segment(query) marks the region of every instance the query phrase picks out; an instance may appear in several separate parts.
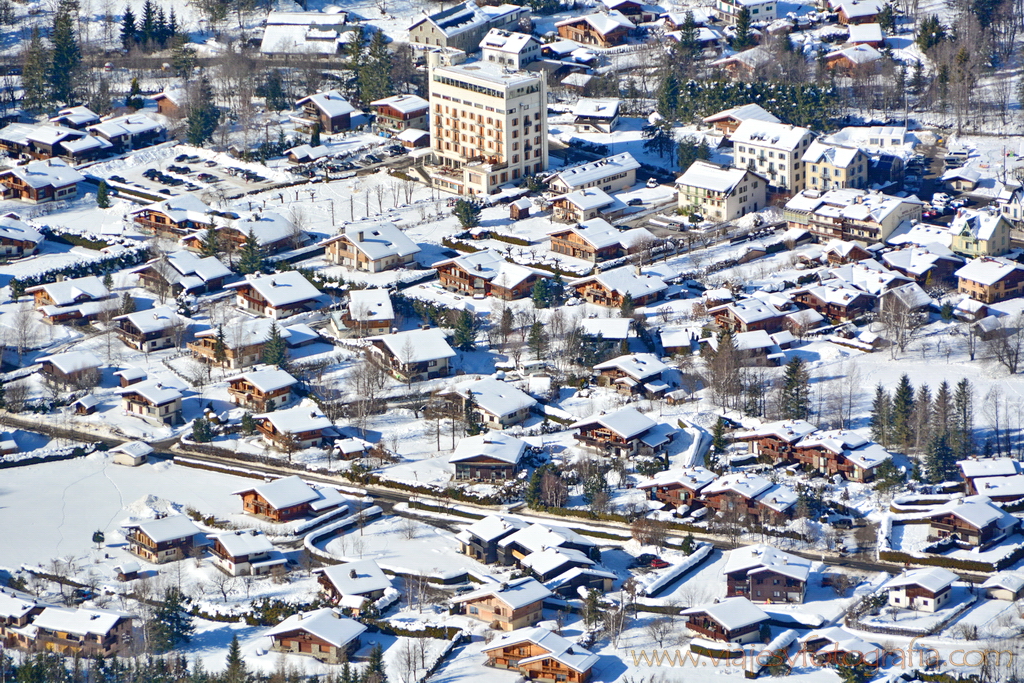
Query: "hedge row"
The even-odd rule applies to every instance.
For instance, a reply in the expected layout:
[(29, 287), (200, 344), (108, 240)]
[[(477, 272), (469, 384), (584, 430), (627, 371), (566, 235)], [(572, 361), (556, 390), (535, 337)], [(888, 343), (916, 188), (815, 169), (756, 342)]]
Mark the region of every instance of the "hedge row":
[(442, 238), (442, 245), (456, 250), (471, 253), (482, 251), (482, 249), (461, 241), (456, 240), (446, 237)]
[(1008, 555), (993, 563), (937, 556), (929, 557), (920, 557), (897, 551), (879, 551), (879, 560), (902, 564), (907, 563), (941, 567), (949, 569), (958, 569), (962, 571), (988, 573), (1001, 570), (1015, 563), (1024, 558), (1024, 546), (1021, 546)]
[(532, 242), (516, 237), (492, 232), (489, 236), (493, 239), (515, 245), (520, 246), (531, 246)]
[(451, 514), (465, 517), (476, 520), (483, 519), (486, 515), (479, 515), (461, 510), (445, 508), (434, 506), (415, 500), (410, 500), (407, 507), (446, 514)]
[(401, 637), (426, 638), (434, 638), (448, 640), (453, 639), (462, 629), (450, 626), (444, 627), (427, 625), (422, 629), (410, 629), (395, 626), (384, 620), (364, 618), (359, 621), (371, 629), (386, 635)]
[(103, 276), (108, 272), (117, 271), (138, 265), (148, 260), (149, 256), (148, 250), (144, 247), (127, 250), (119, 254), (86, 263), (78, 263), (23, 277), (16, 278), (24, 288), (56, 282), (59, 277), (78, 278), (92, 275)]

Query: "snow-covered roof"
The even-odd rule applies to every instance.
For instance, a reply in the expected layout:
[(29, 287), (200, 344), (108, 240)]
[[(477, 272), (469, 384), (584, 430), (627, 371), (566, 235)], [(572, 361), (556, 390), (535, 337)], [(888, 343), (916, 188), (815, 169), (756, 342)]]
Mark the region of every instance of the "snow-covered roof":
[(34, 188), (40, 188), (48, 186), (63, 187), (78, 183), (84, 180), (84, 176), (65, 162), (59, 159), (36, 160), (23, 166), (15, 166), (3, 172), (10, 173), (17, 177), (28, 186)]
[(806, 128), (756, 119), (748, 119), (740, 123), (731, 137), (734, 144), (751, 144), (756, 146), (791, 151), (796, 150), (803, 140), (811, 132)]
[(965, 498), (954, 500), (933, 510), (930, 516), (935, 517), (951, 514), (978, 529), (982, 529), (993, 523), (1002, 530), (1017, 524), (1017, 518), (991, 503), (991, 499), (984, 495), (976, 495)]
[(911, 282), (893, 287), (882, 295), (885, 300), (893, 297), (897, 299), (906, 307), (910, 310), (915, 310), (932, 304), (933, 300), (925, 291), (922, 287), (915, 282)]
[(381, 320), (394, 320), (395, 316), (390, 296), (387, 289), (372, 289), (352, 290), (349, 294), (348, 312), (352, 320), (358, 322), (369, 322)]
[(137, 529), (143, 533), (155, 543), (167, 542), (184, 538), (190, 538), (202, 532), (186, 515), (176, 514), (156, 519), (125, 524), (124, 528)]
[(594, 366), (594, 370), (618, 370), (639, 381), (655, 377), (660, 377), (663, 372), (669, 368), (653, 354), (647, 353), (636, 353), (617, 357)]
[(618, 116), (621, 100), (614, 98), (580, 98), (574, 107), (572, 112), (574, 116), (578, 118), (597, 119), (606, 119), (611, 120)]
[[(303, 236), (290, 219), (275, 212), (254, 213), (250, 218), (237, 221), (228, 226), (244, 237), (251, 231), (259, 244), (263, 246), (289, 239), (296, 239), (301, 240)], [(199, 234), (205, 236), (205, 230)]]
[(748, 498), (754, 498), (767, 491), (772, 487), (772, 482), (758, 475), (751, 473), (736, 473), (720, 477), (703, 491), (707, 495), (729, 491), (735, 492)]
[(518, 55), (531, 43), (538, 44), (536, 40), (532, 35), (495, 28), (493, 28), (484, 36), (479, 45), (480, 49)]
[(244, 380), (248, 382), (262, 392), (267, 393), (279, 390), (297, 384), (298, 380), (286, 371), (275, 367), (267, 367), (256, 370), (250, 371), (228, 379), (227, 381)]
[(591, 183), (598, 182), (608, 177), (640, 168), (640, 163), (629, 152), (625, 152), (595, 161), (576, 165), (560, 172), (551, 180), (560, 182), (569, 188), (581, 187)]
[(573, 429), (596, 423), (614, 432), (625, 439), (631, 439), (654, 427), (658, 423), (632, 407), (627, 407), (608, 414), (601, 414), (580, 420), (571, 425)]
[(852, 147), (845, 147), (829, 144), (825, 144), (818, 140), (813, 140), (801, 158), (803, 162), (814, 164), (825, 163), (840, 168), (847, 168), (857, 161), (860, 150)]
[(551, 277), (550, 273), (507, 261), (504, 257), (495, 251), (488, 249), (479, 251), (436, 263), (432, 267), (437, 268), (453, 264), (469, 273), (475, 278), (487, 280), (500, 287), (510, 289), (515, 287), (532, 276)]
[(953, 234), (972, 238), (978, 240), (994, 240), (997, 236), (997, 230), (1002, 224), (1008, 231), (1009, 223), (1001, 213), (966, 209), (960, 209), (951, 222), (949, 230)]
[(65, 374), (77, 372), (85, 370), (98, 368), (103, 365), (102, 361), (94, 354), (88, 351), (69, 351), (62, 353), (44, 357), (39, 359), (39, 362), (48, 362)]
[(403, 257), (420, 252), (420, 247), (393, 223), (385, 222), (375, 222), (371, 224), (361, 223), (347, 226), (342, 234), (328, 240), (325, 244), (332, 243), (346, 237), (353, 247), (361, 252), (369, 259), (373, 261), (391, 257)]
[(325, 114), (332, 118), (346, 114), (350, 114), (356, 110), (342, 95), (338, 90), (332, 89), (304, 97), (296, 102), (296, 106), (300, 106), (308, 102), (312, 103)]
[(757, 322), (781, 316), (782, 312), (771, 305), (759, 299), (751, 298), (729, 303), (709, 310), (710, 314), (726, 310), (730, 311), (736, 319), (746, 324)]
[(957, 277), (984, 285), (992, 285), (1009, 276), (1021, 268), (1020, 264), (1008, 259), (1000, 257), (980, 257), (972, 260), (955, 272)]
[(430, 132), (412, 128), (408, 128), (395, 136), (395, 139), (404, 142), (416, 143), (425, 137), (429, 137), (429, 133)]
[(1002, 571), (991, 576), (980, 586), (985, 589), (996, 588), (1006, 589), (1016, 593), (1020, 591), (1024, 586), (1024, 577), (1019, 574), (1008, 571)]
[[(276, 323), (274, 319), (266, 318), (244, 320), (239, 324), (225, 328), (225, 343), (228, 348), (236, 349), (264, 342), (269, 339), (272, 328)], [(196, 338), (215, 337), (219, 331), (216, 327), (196, 332)], [(286, 341), (293, 335), (288, 327), (278, 327), (279, 335)]]
[(4, 587), (0, 587), (0, 619), (8, 618), (19, 619), (29, 614), (37, 605), (35, 598), (26, 593)]
[(86, 135), (79, 138), (65, 140), (61, 142), (62, 147), (68, 152), (72, 154), (80, 154), (93, 149), (103, 149), (112, 148), (113, 144), (102, 138), (89, 135)]
[(428, 101), (418, 96), (409, 94), (399, 94), (370, 102), (372, 107), (387, 106), (404, 114), (409, 114), (428, 109), (430, 105)]
[(552, 592), (542, 584), (532, 577), (525, 577), (506, 582), (486, 585), (474, 591), (465, 594), (453, 600), (454, 604), (477, 600), (484, 597), (493, 597), (500, 600), (512, 609), (518, 609), (527, 606), (551, 596)]
[(697, 466), (690, 468), (667, 470), (658, 473), (646, 481), (636, 486), (640, 489), (646, 489), (678, 485), (694, 491), (699, 491), (716, 479), (717, 475), (703, 467)]
[(357, 638), (365, 631), (367, 627), (355, 620), (341, 616), (340, 612), (333, 608), (326, 607), (314, 611), (294, 614), (267, 631), (264, 635), (271, 636), (285, 634), (295, 631), (305, 631), (327, 642), (335, 647), (340, 648)]
[(503, 538), (498, 541), (499, 547), (506, 547), (514, 543), (520, 545), (534, 553), (541, 551), (546, 548), (557, 548), (569, 543), (574, 545), (590, 547), (596, 545), (590, 540), (567, 527), (540, 524), (534, 523)]
[(527, 528), (528, 523), (517, 518), (494, 515), (489, 515), (463, 528), (463, 532), (487, 542), (491, 541), (519, 530)]
[(831, 656), (836, 656), (831, 653), (856, 653), (862, 657), (865, 662), (875, 663), (884, 651), (879, 646), (868, 642), (852, 634), (839, 626), (825, 628), (814, 630), (799, 639), (800, 644), (805, 644), (823, 640), (831, 643), (832, 647), (826, 646), (815, 651)]
[(87, 130), (108, 139), (126, 136), (133, 136), (148, 133), (163, 131), (164, 125), (143, 113), (135, 113), (112, 118), (88, 127)]
[(986, 477), (1012, 476), (1021, 473), (1021, 462), (1011, 458), (988, 458), (986, 459), (969, 459), (958, 461), (957, 464), (965, 478), (970, 479)]
[(129, 381), (139, 379), (143, 379), (148, 375), (145, 369), (137, 367), (129, 367), (113, 373), (115, 377), (119, 377)]
[(108, 453), (114, 453), (121, 452), (134, 457), (144, 457), (154, 452), (152, 446), (141, 441), (131, 441), (119, 445), (108, 450)]
[(292, 408), (254, 416), (254, 417), (265, 419), (272, 423), (278, 431), (290, 434), (327, 429), (333, 424), (316, 405), (300, 405)]
[(728, 195), (732, 193), (747, 175), (749, 171), (745, 168), (724, 167), (702, 160), (696, 160), (690, 166), (676, 181), (676, 185), (684, 187), (694, 187)]
[(932, 244), (927, 247), (913, 247), (884, 252), (882, 256), (883, 262), (890, 267), (918, 276), (923, 275), (940, 262), (945, 260), (959, 263), (963, 263), (963, 259), (937, 244)]
[(932, 567), (908, 571), (903, 574), (892, 579), (886, 585), (887, 589), (910, 586), (919, 586), (936, 593), (950, 586), (960, 578), (955, 573), (940, 567)]
[(105, 636), (121, 621), (126, 618), (126, 614), (111, 611), (79, 608), (47, 607), (32, 620), (32, 625), (39, 629), (61, 632), (82, 636)]
[(0, 218), (0, 238), (4, 238), (12, 240), (24, 241), (39, 244), (44, 240), (44, 236), (32, 227), (25, 223), (9, 216), (4, 216)]
[(719, 121), (730, 120), (743, 121), (748, 120), (754, 120), (771, 123), (781, 123), (780, 119), (768, 112), (759, 105), (752, 103), (724, 110), (703, 119), (704, 123), (714, 123)]
[(878, 14), (884, 6), (884, 0), (830, 0), (830, 4), (832, 9), (837, 12), (843, 11), (848, 18), (872, 17)]
[(368, 338), (381, 341), (393, 355), (403, 363), (408, 364), (453, 357), (457, 354), (448, 343), (443, 331), (438, 328), (431, 328), (424, 330), (413, 330), (375, 337)]
[(605, 271), (570, 282), (570, 286), (577, 287), (586, 283), (596, 281), (611, 291), (616, 292), (623, 296), (628, 294), (635, 300), (664, 291), (667, 287), (666, 283), (660, 278), (652, 275), (638, 274), (633, 267), (625, 266)]
[(771, 436), (792, 444), (818, 430), (816, 426), (804, 420), (786, 420), (767, 423), (753, 429), (733, 435), (735, 439), (743, 440)]
[(181, 392), (175, 387), (166, 385), (164, 382), (158, 379), (151, 379), (146, 381), (132, 384), (125, 388), (119, 390), (119, 394), (123, 396), (129, 394), (137, 394), (142, 397), (155, 406), (163, 405), (183, 398)]
[(974, 485), (977, 490), (984, 495), (994, 498), (1015, 497), (1024, 497), (1024, 474), (1016, 474), (1018, 475), (1006, 476), (980, 477), (974, 480)]
[(78, 126), (83, 126), (93, 122), (99, 121), (100, 116), (85, 106), (75, 106), (60, 110), (56, 116), (49, 120), (56, 123), (66, 122)]
[(485, 411), (497, 416), (502, 417), (536, 405), (537, 401), (529, 395), (512, 385), (493, 377), (486, 377), (481, 379), (461, 383), (455, 386), (453, 391), (464, 398), (471, 395), (476, 404)]
[(163, 331), (175, 325), (181, 320), (175, 310), (169, 306), (162, 306), (153, 309), (138, 311), (128, 314), (117, 316), (113, 320), (127, 320), (143, 333), (150, 333)]
[(614, 204), (617, 200), (602, 189), (594, 187), (572, 191), (555, 199), (563, 199), (577, 208), (582, 211), (586, 211), (594, 209), (600, 209), (608, 206)]
[(806, 581), (810, 573), (811, 567), (811, 561), (801, 557), (787, 553), (765, 544), (760, 544), (740, 547), (730, 551), (723, 573), (728, 574), (740, 571), (754, 573), (760, 568), (767, 569), (794, 579)]
[(858, 44), (845, 47), (841, 49), (830, 52), (826, 54), (826, 59), (842, 57), (857, 65), (867, 64), (875, 62), (882, 58), (881, 54), (877, 49), (870, 45), (866, 44)]
[(185, 220), (191, 220), (198, 223), (212, 224), (213, 220), (210, 215), (213, 209), (195, 195), (189, 194), (183, 194), (132, 212), (136, 214), (146, 211), (162, 213), (175, 222), (181, 222)]
[(556, 22), (555, 27), (573, 24), (581, 20), (586, 21), (598, 34), (605, 35), (615, 30), (621, 28), (632, 29), (636, 27), (627, 17), (617, 10), (614, 10), (607, 13), (600, 13), (592, 14), (581, 17), (576, 17)]
[(567, 564), (574, 564), (578, 566), (591, 566), (595, 564), (584, 552), (572, 548), (560, 547), (549, 547), (533, 552), (519, 560), (520, 564), (540, 575), (547, 574)]
[(214, 535), (212, 539), (219, 541), (229, 555), (235, 557), (246, 555), (259, 555), (273, 551), (273, 545), (269, 538), (260, 531), (250, 530), (237, 530)]
[(551, 658), (572, 669), (579, 672), (589, 671), (599, 660), (598, 656), (567, 639), (541, 627), (529, 627), (505, 633), (493, 640), (483, 651), (484, 653), (509, 647), (518, 643), (531, 643), (544, 651), (541, 655), (520, 660), (520, 665), (546, 658)]
[(303, 275), (297, 271), (287, 271), (275, 273), (271, 275), (261, 276), (226, 285), (226, 288), (236, 288), (248, 285), (272, 306), (279, 307), (315, 299), (321, 295), (318, 289)]
[(25, 291), (30, 294), (39, 291), (44, 291), (53, 300), (54, 304), (60, 306), (73, 304), (87, 301), (104, 299), (109, 296), (109, 291), (98, 276), (88, 276), (29, 287)]
[(861, 24), (851, 24), (847, 27), (849, 31), (848, 43), (867, 43), (876, 42), (880, 43), (885, 40), (884, 32), (880, 24), (876, 23), (865, 23)]
[(435, 25), (440, 32), (448, 38), (485, 25), (491, 22), (499, 21), (501, 17), (524, 10), (516, 5), (506, 5), (479, 7), (473, 0), (469, 0), (419, 19), (409, 27), (409, 31), (426, 20)]
[(237, 491), (232, 495), (240, 495), (254, 491), (267, 501), (273, 507), (278, 510), (299, 505), (310, 502), (320, 497), (317, 491), (304, 482), (298, 475), (288, 476), (249, 488)]
[(480, 457), (485, 457), (512, 464), (518, 464), (527, 446), (525, 441), (497, 431), (490, 432), (461, 439), (448, 462), (455, 463)]
[(392, 588), (392, 582), (373, 559), (364, 560), (326, 567), (320, 571), (332, 584), (339, 593), (344, 596), (363, 595)]
[(628, 318), (583, 318), (578, 321), (578, 325), (586, 335), (594, 336), (601, 335), (604, 339), (617, 340), (625, 339), (628, 337), (632, 320)]
[(690, 608), (681, 612), (684, 616), (694, 614), (705, 614), (710, 618), (717, 622), (725, 629), (731, 631), (768, 620), (768, 615), (762, 610), (745, 597), (734, 597), (724, 599), (715, 604)]

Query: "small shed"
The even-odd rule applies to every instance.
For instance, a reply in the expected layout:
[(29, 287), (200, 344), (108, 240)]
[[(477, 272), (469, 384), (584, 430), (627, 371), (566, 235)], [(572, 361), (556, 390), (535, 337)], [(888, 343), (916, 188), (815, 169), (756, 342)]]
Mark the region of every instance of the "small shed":
[(1024, 577), (1016, 573), (1004, 571), (996, 574), (987, 579), (982, 585), (985, 592), (986, 597), (993, 600), (1001, 600), (1013, 602), (1024, 596)]
[(74, 402), (72, 405), (76, 415), (90, 415), (95, 413), (100, 401), (95, 395), (88, 395)]
[(132, 367), (114, 373), (114, 376), (119, 378), (120, 386), (123, 388), (142, 381), (146, 379), (147, 375), (146, 371), (140, 368)]
[(114, 463), (132, 467), (138, 466), (147, 462), (148, 456), (154, 452), (154, 449), (146, 443), (138, 441), (130, 441), (113, 448), (108, 452), (112, 454)]
[(117, 565), (113, 568), (117, 575), (117, 580), (124, 582), (131, 581), (139, 578), (140, 564), (133, 560), (128, 560)]
[(532, 204), (531, 200), (525, 198), (521, 198), (510, 203), (510, 218), (513, 220), (521, 220), (529, 217)]
[(0, 436), (0, 456), (13, 454), (19, 452), (19, 448), (12, 435), (8, 432), (3, 432)]
[(403, 146), (409, 149), (423, 148), (429, 146), (430, 135), (427, 131), (411, 128), (409, 128), (396, 135), (394, 139), (398, 141)]

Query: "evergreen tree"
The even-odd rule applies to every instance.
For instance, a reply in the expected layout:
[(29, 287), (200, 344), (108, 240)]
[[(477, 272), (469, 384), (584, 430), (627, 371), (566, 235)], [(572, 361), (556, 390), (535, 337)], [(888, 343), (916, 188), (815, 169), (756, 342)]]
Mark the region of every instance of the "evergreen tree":
[(914, 433), (914, 443), (916, 450), (922, 451), (930, 440), (932, 419), (932, 400), (929, 387), (922, 384), (918, 389), (914, 401), (913, 427)]
[(253, 414), (247, 411), (243, 413), (240, 423), (240, 427), (242, 432), (247, 435), (251, 435), (255, 433), (256, 429), (256, 425)]
[(679, 109), (680, 87), (675, 73), (670, 71), (663, 78), (659, 85), (656, 97), (658, 113), (667, 120), (675, 120)]
[(453, 215), (455, 215), (463, 229), (467, 230), (478, 226), (479, 225), (482, 208), (478, 202), (471, 200), (459, 199), (456, 203), (453, 209)]
[(37, 27), (33, 27), (29, 43), (23, 54), (22, 63), (22, 75), (21, 80), (23, 91), (22, 107), (30, 113), (40, 113), (50, 106), (50, 94), (49, 66), (51, 61), (50, 52), (43, 43)]
[(968, 379), (964, 378), (957, 385), (953, 397), (953, 421), (949, 442), (956, 460), (963, 460), (973, 454), (974, 449), (973, 426), (974, 421), (973, 410), (973, 390)]
[(214, 359), (219, 365), (224, 366), (227, 360), (227, 349), (223, 327), (222, 325), (218, 326), (217, 334), (214, 340), (214, 347), (213, 349)]
[(474, 313), (464, 309), (459, 311), (455, 320), (453, 341), (456, 348), (465, 351), (473, 350), (475, 347), (476, 338), (478, 331), (478, 325)]
[(226, 669), (223, 675), (222, 679), (224, 683), (247, 683), (249, 678), (249, 674), (242, 655), (237, 635), (234, 635), (230, 645), (226, 661)]
[(696, 550), (696, 542), (691, 531), (683, 540), (680, 546), (680, 550), (686, 555), (690, 555)]
[[(643, 146), (645, 151), (656, 153), (660, 158), (667, 156), (671, 159), (676, 147), (676, 140), (675, 140), (671, 123), (667, 118), (655, 124), (646, 125), (642, 127), (642, 136), (644, 140)], [(675, 115), (678, 116), (678, 110)]]
[(26, 287), (23, 281), (17, 278), (12, 278), (9, 283), (11, 292), (10, 293), (12, 300), (16, 302), (24, 295), (25, 287)]
[(171, 63), (177, 76), (186, 80), (191, 79), (196, 66), (198, 56), (196, 50), (188, 44), (186, 37), (179, 37), (174, 40), (172, 51)]
[(715, 423), (713, 428), (711, 445), (715, 454), (719, 455), (724, 454), (728, 445), (729, 441), (726, 435), (726, 424), (723, 418), (719, 417)]
[(137, 29), (135, 16), (130, 6), (126, 5), (122, 17), (120, 38), (123, 50), (128, 51), (137, 43)]
[(111, 271), (107, 270), (104, 274), (102, 282), (105, 288), (109, 291), (113, 290), (114, 282)]
[(79, 14), (77, 0), (60, 0), (50, 38), (53, 47), (50, 72), (50, 84), (53, 100), (62, 105), (74, 104), (76, 91), (80, 84), (80, 75), (79, 71), (82, 59), (74, 28)]
[(735, 36), (732, 41), (732, 48), (738, 51), (742, 51), (754, 46), (756, 41), (754, 37), (751, 33), (751, 17), (750, 10), (744, 5), (738, 13), (735, 28)]
[(309, 146), (313, 147), (317, 147), (321, 145), (321, 133), (319, 124), (315, 124), (313, 128), (310, 138)]
[(633, 298), (628, 292), (623, 297), (620, 307), (620, 317), (625, 318), (630, 318), (634, 315), (636, 308)]
[(908, 377), (905, 373), (900, 379), (892, 397), (891, 412), (891, 419), (892, 429), (891, 438), (894, 444), (906, 452), (912, 442), (913, 433), (912, 420), (914, 405), (914, 390)]
[(677, 142), (677, 160), (680, 170), (686, 171), (696, 160), (710, 160), (712, 155), (710, 148), (705, 138), (702, 137), (699, 141), (692, 136), (685, 136)]
[(880, 383), (876, 388), (875, 398), (872, 403), (870, 422), (871, 426), (871, 439), (885, 446), (889, 443), (891, 416), (891, 399), (888, 393)]
[(120, 315), (126, 315), (135, 312), (137, 308), (135, 300), (130, 295), (127, 291), (123, 293), (119, 306)]
[(110, 202), (108, 194), (109, 190), (106, 181), (101, 179), (97, 191), (97, 207), (103, 209), (110, 208)]
[(464, 403), (464, 415), (465, 429), (467, 436), (475, 436), (483, 432), (484, 428), (479, 419), (478, 405), (473, 396), (472, 391), (469, 391)]
[(199, 443), (207, 443), (213, 439), (212, 427), (209, 421), (202, 417), (194, 419), (191, 437), (192, 441)]
[(156, 8), (151, 0), (145, 0), (139, 27), (139, 32), (142, 43), (148, 47), (156, 39), (157, 31), (157, 15)]
[(267, 72), (266, 79), (263, 84), (261, 90), (261, 94), (265, 99), (267, 108), (272, 111), (281, 111), (289, 108), (290, 104), (284, 91), (280, 71), (272, 69)]
[(261, 247), (251, 227), (239, 252), (239, 257), (236, 267), (239, 273), (243, 275), (257, 273), (263, 270), (264, 265)]
[(363, 680), (372, 683), (387, 683), (387, 679), (385, 669), (383, 655), (383, 648), (381, 644), (377, 642), (371, 650), (364, 672), (364, 676)]
[(186, 140), (190, 145), (199, 146), (211, 138), (220, 120), (220, 112), (214, 104), (214, 94), (208, 79), (203, 75), (198, 86), (198, 91), (189, 110), (186, 122)]
[(949, 442), (949, 436), (945, 434), (938, 434), (933, 439), (925, 459), (926, 476), (931, 483), (939, 483), (956, 477), (957, 470), (956, 463), (956, 458)]
[(897, 466), (893, 463), (891, 459), (887, 459), (876, 468), (874, 489), (884, 496), (900, 489), (904, 483), (904, 478), (903, 474)]
[(946, 434), (950, 431), (953, 415), (953, 401), (950, 388), (948, 382), (943, 381), (940, 385), (933, 402), (931, 430), (934, 435)]
[(529, 333), (527, 343), (536, 360), (540, 360), (545, 355), (548, 344), (548, 338), (542, 323), (538, 321), (532, 324)]
[(785, 369), (780, 398), (780, 408), (783, 419), (802, 420), (808, 418), (810, 401), (809, 390), (809, 375), (800, 356), (794, 356)]
[(565, 300), (565, 283), (560, 271), (556, 271), (554, 278), (551, 279), (549, 286), (549, 305), (554, 306), (559, 306), (563, 304)]
[(394, 89), (391, 77), (391, 57), (383, 31), (374, 31), (369, 43), (365, 59), (360, 65), (358, 72), (358, 84), (359, 98), (362, 103), (366, 103), (394, 95)]
[(144, 103), (142, 97), (142, 92), (137, 78), (133, 77), (130, 85), (130, 89), (125, 102), (126, 106), (133, 109), (138, 110), (144, 108)]
[(877, 16), (877, 22), (885, 33), (890, 34), (894, 32), (896, 25), (896, 18), (895, 9), (891, 2), (886, 2)]
[(922, 20), (918, 32), (917, 42), (922, 52), (926, 52), (933, 47), (947, 38), (946, 30), (939, 20), (938, 15), (930, 15)]
[(155, 609), (153, 618), (149, 625), (150, 629), (150, 640), (156, 653), (160, 654), (172, 651), (181, 645), (188, 644), (194, 631), (191, 616), (186, 612), (187, 600), (176, 587), (168, 587), (165, 592), (163, 599)]
[(220, 250), (220, 242), (216, 229), (207, 229), (204, 235), (201, 243), (200, 252), (204, 257), (216, 257)]
[(275, 321), (272, 324), (269, 337), (264, 345), (262, 355), (262, 362), (268, 365), (273, 365), (283, 370), (287, 368), (287, 348), (286, 343), (280, 334), (280, 330)]
[(531, 291), (531, 299), (536, 309), (547, 308), (550, 302), (550, 295), (549, 286), (547, 278), (540, 277), (535, 283)]
[(678, 28), (679, 37), (673, 46), (672, 53), (675, 69), (684, 68), (700, 57), (702, 50), (699, 40), (699, 30), (692, 11), (688, 9), (684, 16), (684, 21)]

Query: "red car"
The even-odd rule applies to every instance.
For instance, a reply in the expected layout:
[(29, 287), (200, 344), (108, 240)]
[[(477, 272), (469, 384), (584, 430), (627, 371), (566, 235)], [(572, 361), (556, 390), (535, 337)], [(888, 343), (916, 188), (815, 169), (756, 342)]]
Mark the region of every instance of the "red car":
[(669, 563), (659, 558), (654, 558), (650, 563), (650, 567), (657, 569), (668, 568), (670, 565)]

